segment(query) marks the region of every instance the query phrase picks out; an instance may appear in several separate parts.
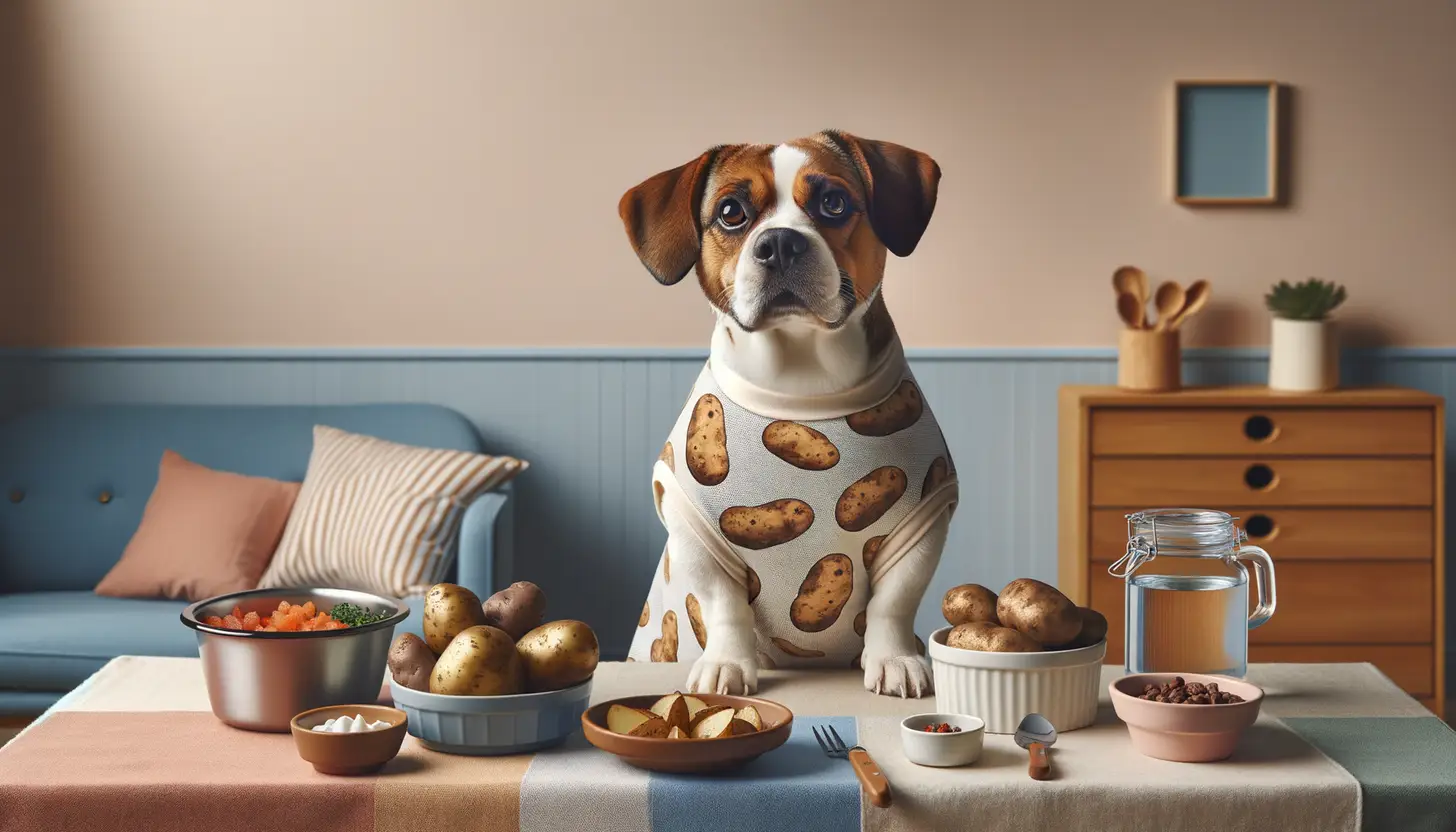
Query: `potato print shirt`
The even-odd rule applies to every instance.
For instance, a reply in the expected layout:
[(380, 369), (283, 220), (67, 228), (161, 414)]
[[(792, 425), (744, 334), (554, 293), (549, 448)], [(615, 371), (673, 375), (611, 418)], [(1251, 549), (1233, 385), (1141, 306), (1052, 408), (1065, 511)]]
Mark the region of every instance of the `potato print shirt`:
[[(870, 589), (926, 532), (942, 514), (953, 510), (958, 491), (953, 463), (942, 435), (896, 342), (889, 357), (868, 383), (846, 393), (796, 400), (752, 386), (730, 371), (705, 366), (654, 468), (653, 485), (660, 515), (662, 494), (671, 489), (697, 510), (685, 518), (721, 567), (742, 586), (754, 612), (760, 666), (859, 666)], [(702, 600), (683, 576), (674, 581), (669, 541), (640, 615), (629, 661), (692, 661), (701, 656), (708, 637)]]

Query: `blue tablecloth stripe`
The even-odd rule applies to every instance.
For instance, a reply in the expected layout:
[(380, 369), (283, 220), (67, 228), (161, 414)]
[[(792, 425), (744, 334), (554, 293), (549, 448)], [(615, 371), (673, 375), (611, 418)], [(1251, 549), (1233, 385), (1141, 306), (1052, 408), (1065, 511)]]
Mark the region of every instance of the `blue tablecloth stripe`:
[(816, 742), (810, 727), (832, 725), (848, 745), (857, 742), (856, 721), (851, 717), (806, 717), (796, 715), (792, 733), (785, 745), (730, 774), (710, 777), (652, 773), (649, 785), (649, 809), (652, 832), (696, 832), (729, 828), (767, 832), (850, 832), (861, 829), (861, 788), (847, 760), (827, 758)]

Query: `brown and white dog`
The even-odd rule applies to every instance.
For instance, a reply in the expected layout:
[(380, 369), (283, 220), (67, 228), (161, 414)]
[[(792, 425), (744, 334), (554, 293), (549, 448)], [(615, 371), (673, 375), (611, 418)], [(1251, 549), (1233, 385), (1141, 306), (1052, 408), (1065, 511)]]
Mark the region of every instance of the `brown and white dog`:
[[(932, 690), (932, 678), (913, 631), (915, 612), (939, 561), (955, 499), (954, 469), (940, 433), (910, 374), (880, 287), (888, 250), (901, 258), (914, 252), (934, 211), (941, 169), (928, 155), (896, 144), (829, 131), (778, 145), (729, 145), (712, 148), (684, 165), (659, 173), (627, 191), (618, 206), (630, 243), (645, 266), (662, 285), (676, 284), (692, 271), (717, 316), (707, 365), (654, 470), (655, 496), (669, 540), (630, 655), (633, 660), (684, 661), (696, 657), (686, 683), (693, 692), (754, 692), (759, 668), (794, 665), (861, 666), (867, 689), (891, 695), (922, 696)], [(690, 621), (692, 639), (677, 636), (681, 617)]]

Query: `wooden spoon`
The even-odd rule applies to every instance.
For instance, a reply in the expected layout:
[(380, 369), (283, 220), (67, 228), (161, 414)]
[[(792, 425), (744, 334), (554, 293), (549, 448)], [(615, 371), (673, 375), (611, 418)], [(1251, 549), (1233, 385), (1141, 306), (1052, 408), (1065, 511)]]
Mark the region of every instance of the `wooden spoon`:
[(1138, 324), (1132, 328), (1139, 329), (1146, 328), (1145, 308), (1149, 297), (1148, 281), (1145, 273), (1136, 266), (1122, 266), (1115, 271), (1113, 277), (1113, 284), (1118, 293), (1127, 293), (1133, 295), (1139, 305)]
[(1119, 292), (1117, 299), (1117, 308), (1119, 315), (1128, 328), (1136, 330), (1144, 328), (1144, 304), (1139, 302), (1136, 296), (1127, 292)]
[(1154, 297), (1154, 304), (1158, 314), (1155, 330), (1161, 332), (1169, 330), (1171, 322), (1185, 306), (1185, 293), (1183, 289), (1177, 282), (1170, 281), (1159, 284)]
[(1211, 288), (1206, 280), (1197, 280), (1189, 286), (1181, 309), (1177, 311), (1169, 322), (1169, 328), (1175, 330), (1182, 324), (1184, 320), (1196, 313), (1207, 304), (1211, 294)]

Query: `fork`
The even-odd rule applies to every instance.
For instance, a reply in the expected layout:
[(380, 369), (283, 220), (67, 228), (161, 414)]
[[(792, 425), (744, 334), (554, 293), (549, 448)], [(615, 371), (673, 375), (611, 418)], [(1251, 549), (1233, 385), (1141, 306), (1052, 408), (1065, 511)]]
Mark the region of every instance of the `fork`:
[(824, 753), (831, 758), (846, 759), (850, 762), (872, 804), (881, 808), (891, 806), (891, 792), (889, 783), (877, 764), (863, 747), (856, 745), (848, 748), (833, 726), (825, 726), (822, 733), (818, 726), (813, 726), (812, 730), (817, 741)]

